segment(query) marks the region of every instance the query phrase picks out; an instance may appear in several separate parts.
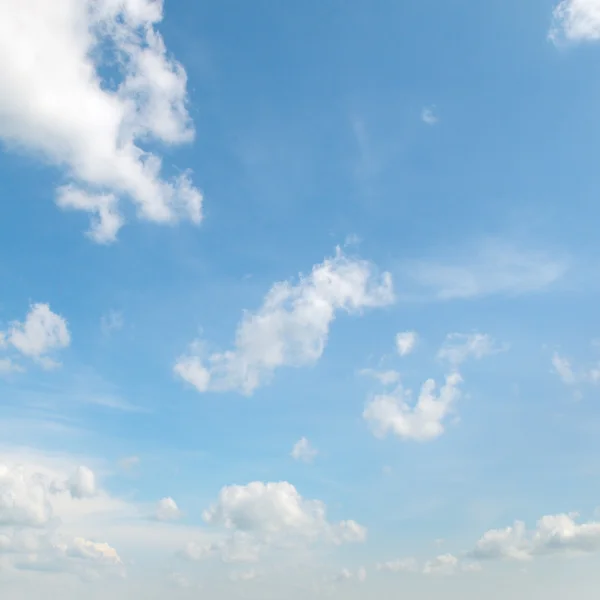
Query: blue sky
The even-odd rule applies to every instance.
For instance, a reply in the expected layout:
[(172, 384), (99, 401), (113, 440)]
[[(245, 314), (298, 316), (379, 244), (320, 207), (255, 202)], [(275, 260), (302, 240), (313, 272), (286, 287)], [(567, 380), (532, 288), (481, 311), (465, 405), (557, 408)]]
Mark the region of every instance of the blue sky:
[(0, 251), (0, 589), (14, 599), (34, 597), (41, 588), (66, 597), (165, 598), (357, 598), (479, 598), (482, 588), (491, 599), (590, 597), (598, 582), (593, 563), (600, 549), (599, 437), (600, 332), (594, 326), (597, 307), (597, 151), (600, 84), (593, 75), (600, 51), (599, 0), (386, 1), (227, 2), (179, 0), (67, 0), (60, 8), (40, 0), (10, 0), (0, 11)]

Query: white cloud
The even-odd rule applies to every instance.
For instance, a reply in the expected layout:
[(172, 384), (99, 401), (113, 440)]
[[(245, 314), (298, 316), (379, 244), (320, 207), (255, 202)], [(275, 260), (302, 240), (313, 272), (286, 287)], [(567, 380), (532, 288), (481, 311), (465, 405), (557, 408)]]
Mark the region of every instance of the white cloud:
[(573, 41), (596, 40), (600, 39), (600, 0), (562, 0), (555, 8), (553, 14), (553, 21), (549, 35), (550, 39), (557, 42), (563, 39)]
[(600, 551), (600, 522), (593, 521), (580, 524), (576, 523), (577, 513), (544, 516), (537, 523), (535, 529), (528, 531), (523, 522), (516, 522), (513, 526), (502, 529), (490, 530), (484, 534), (470, 554), (474, 558), (480, 560), (507, 559), (522, 561), (528, 561), (538, 556), (554, 554), (582, 554)]
[(121, 565), (122, 561), (116, 550), (106, 543), (93, 542), (80, 537), (74, 539), (72, 547), (67, 550), (68, 555), (74, 557), (97, 561), (108, 564)]
[(71, 477), (67, 483), (67, 488), (73, 498), (79, 499), (92, 497), (97, 494), (96, 481), (95, 475), (93, 471), (87, 467), (83, 466), (79, 466)]
[(123, 222), (119, 202), (127, 197), (136, 205), (138, 217), (158, 222), (173, 223), (181, 218), (198, 223), (201, 219), (202, 197), (185, 172), (168, 180), (161, 177), (161, 157), (142, 148), (146, 142), (158, 141), (169, 145), (192, 141), (194, 132), (187, 110), (187, 77), (183, 67), (169, 56), (156, 26), (163, 18), (163, 0), (61, 0), (60, 5), (42, 0), (5, 0), (0, 11), (0, 87), (5, 90), (0, 99), (0, 137), (8, 147), (30, 152), (58, 166), (64, 167), (71, 182), (58, 190), (57, 203), (64, 208), (83, 210), (92, 215), (92, 224), (88, 235), (99, 243), (113, 242)]
[(31, 358), (47, 369), (53, 368), (59, 365), (49, 355), (70, 345), (71, 338), (66, 320), (51, 310), (48, 304), (40, 303), (32, 305), (23, 323), (15, 321), (10, 326), (8, 331), (3, 333), (4, 347), (12, 347), (24, 356)]
[(135, 456), (131, 456), (122, 458), (118, 461), (118, 465), (121, 469), (125, 471), (129, 471), (140, 465), (140, 457)]
[(396, 339), (396, 345), (397, 351), (400, 356), (407, 356), (413, 351), (415, 346), (417, 342), (418, 336), (416, 332), (406, 331), (408, 332), (402, 332), (397, 334)]
[(425, 563), (423, 570), (423, 574), (436, 575), (453, 575), (459, 564), (459, 559), (455, 556), (451, 554), (443, 554)]
[(292, 450), (291, 455), (295, 460), (308, 463), (312, 462), (316, 458), (318, 451), (310, 444), (309, 440), (303, 437), (295, 444)]
[(174, 368), (175, 373), (201, 392), (212, 391), (220, 392), (234, 390), (249, 395), (259, 386), (270, 380), (275, 369), (282, 366), (300, 367), (313, 364), (321, 357), (327, 342), (330, 326), (338, 312), (357, 313), (366, 308), (387, 306), (394, 301), (391, 276), (387, 272), (378, 277), (371, 263), (346, 257), (338, 247), (335, 256), (314, 267), (308, 276), (300, 277), (299, 283), (279, 282), (272, 286), (259, 310), (245, 313), (236, 333), (235, 349), (205, 357), (200, 343), (193, 344), (189, 352), (178, 359)]
[(470, 248), (465, 255), (442, 261), (415, 261), (404, 265), (406, 276), (428, 297), (439, 300), (469, 299), (497, 294), (514, 296), (539, 291), (558, 281), (567, 272), (567, 263), (563, 260), (550, 257), (546, 253), (519, 248), (509, 243), (491, 240), (475, 248)]
[(244, 486), (236, 485), (224, 487), (220, 492), (217, 502), (204, 512), (203, 517), (208, 524), (221, 526), (236, 533), (248, 534), (261, 543), (269, 543), (275, 540), (326, 541), (337, 544), (363, 542), (366, 538), (366, 528), (353, 521), (345, 521), (334, 523), (327, 522), (325, 505), (317, 500), (306, 500), (301, 496), (293, 485), (287, 482), (268, 483), (254, 482)]
[(479, 359), (507, 350), (506, 346), (500, 346), (496, 344), (495, 340), (486, 334), (475, 333), (469, 334), (452, 333), (447, 335), (446, 339), (438, 352), (438, 359), (446, 361), (455, 368), (459, 366), (469, 358)]
[(552, 357), (552, 366), (564, 384), (572, 386), (583, 384), (595, 384), (600, 383), (600, 366), (597, 365), (593, 367), (575, 369), (569, 359), (555, 352)]
[(43, 480), (37, 474), (29, 474), (21, 467), (10, 467), (0, 463), (0, 525), (7, 526), (26, 526), (37, 527), (42, 526), (49, 522), (52, 517), (52, 508), (50, 504), (48, 488)]
[(437, 115), (434, 107), (426, 107), (422, 109), (421, 116), (422, 121), (426, 124), (431, 126), (437, 125), (439, 121), (439, 117)]
[(248, 570), (231, 573), (229, 577), (231, 581), (238, 582), (245, 582), (252, 581), (258, 578), (258, 574), (256, 570), (252, 569), (248, 569)]
[(174, 500), (170, 497), (166, 497), (159, 501), (156, 509), (155, 516), (157, 520), (164, 521), (176, 520), (180, 518), (182, 514), (179, 508)]
[(411, 390), (406, 390), (400, 385), (392, 392), (375, 396), (367, 405), (363, 413), (363, 418), (369, 422), (376, 436), (385, 437), (389, 432), (405, 440), (429, 441), (443, 435), (445, 421), (461, 394), (458, 388), (462, 380), (458, 373), (452, 373), (446, 377), (445, 383), (436, 396), (436, 384), (433, 379), (429, 379), (423, 384), (416, 403), (411, 402)]
[(88, 237), (98, 244), (108, 244), (116, 241), (118, 233), (124, 223), (124, 219), (118, 211), (118, 198), (113, 194), (93, 194), (77, 188), (71, 185), (61, 187), (57, 191), (56, 203), (61, 208), (83, 211), (91, 214), (90, 227), (87, 233)]

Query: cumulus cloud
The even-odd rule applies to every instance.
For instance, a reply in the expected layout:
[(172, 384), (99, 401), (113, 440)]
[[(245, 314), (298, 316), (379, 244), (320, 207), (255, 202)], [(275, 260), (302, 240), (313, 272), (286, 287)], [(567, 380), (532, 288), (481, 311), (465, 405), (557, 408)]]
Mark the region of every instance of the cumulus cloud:
[(375, 435), (382, 438), (391, 433), (405, 440), (430, 441), (442, 435), (445, 429), (445, 422), (461, 394), (459, 386), (462, 382), (462, 378), (456, 371), (447, 376), (444, 384), (436, 394), (436, 382), (431, 378), (423, 384), (416, 402), (412, 401), (412, 391), (406, 389), (400, 384), (392, 392), (375, 396), (368, 402), (362, 417), (370, 424)]
[(600, 0), (562, 0), (555, 8), (553, 14), (553, 21), (549, 35), (550, 39), (556, 42), (563, 40), (575, 41), (596, 40), (600, 39)]
[(355, 571), (345, 568), (344, 568), (335, 576), (334, 581), (337, 583), (341, 583), (351, 581), (355, 581), (359, 583), (364, 583), (367, 578), (367, 571), (365, 567), (360, 567)]
[(555, 283), (566, 273), (568, 265), (565, 260), (552, 257), (546, 253), (517, 247), (512, 244), (496, 240), (489, 240), (463, 254), (443, 260), (415, 261), (404, 264), (404, 273), (409, 281), (416, 285), (416, 293), (426, 298), (443, 301), (463, 299), (471, 299), (493, 295), (515, 296), (540, 291)]
[(52, 509), (49, 499), (49, 490), (43, 478), (38, 474), (27, 473), (22, 467), (11, 467), (0, 463), (0, 526), (20, 526), (39, 527), (48, 523), (52, 517)]
[(593, 521), (585, 523), (577, 523), (577, 513), (566, 514), (548, 515), (538, 520), (536, 527), (532, 530), (527, 530), (525, 523), (518, 521), (512, 526), (501, 529), (490, 530), (483, 535), (469, 555), (478, 560), (491, 560), (506, 559), (518, 561), (528, 561), (538, 556), (554, 554), (580, 554), (593, 553), (600, 550), (600, 523)]
[(450, 575), (454, 573), (459, 564), (459, 559), (455, 556), (451, 554), (443, 554), (445, 555), (440, 555), (431, 560), (426, 562), (423, 568), (423, 573), (431, 575)]
[(400, 356), (407, 356), (413, 351), (415, 346), (417, 342), (418, 336), (416, 332), (409, 331), (405, 332), (401, 332), (396, 335), (396, 347), (397, 351)]
[[(22, 355), (38, 362), (43, 368), (50, 369), (60, 365), (52, 358), (52, 354), (69, 346), (71, 339), (66, 320), (51, 310), (48, 304), (38, 303), (31, 306), (30, 310), (23, 322), (14, 321), (6, 332), (2, 332), (2, 343), (0, 348), (15, 350)], [(21, 369), (9, 359), (3, 359), (7, 361), (5, 366), (10, 365), (12, 370)]]
[(155, 514), (155, 519), (162, 521), (170, 521), (179, 519), (182, 515), (181, 511), (173, 498), (169, 497), (161, 499), (158, 503)]
[(176, 374), (202, 392), (238, 391), (248, 395), (271, 378), (275, 369), (284, 366), (299, 367), (314, 364), (322, 355), (327, 342), (330, 327), (338, 312), (357, 313), (366, 308), (387, 306), (395, 301), (390, 273), (376, 274), (374, 266), (366, 261), (349, 258), (338, 248), (335, 256), (314, 267), (308, 276), (301, 276), (298, 283), (282, 282), (276, 283), (267, 294), (261, 307), (255, 312), (246, 312), (237, 330), (234, 350), (206, 355), (202, 351), (203, 345), (197, 342), (190, 347), (190, 351), (178, 359), (174, 368)]
[(500, 346), (487, 334), (474, 333), (470, 334), (452, 333), (447, 336), (443, 344), (438, 352), (438, 358), (449, 363), (452, 367), (456, 368), (470, 358), (476, 359), (480, 359), (506, 350), (506, 346)]
[(139, 217), (156, 222), (172, 223), (185, 218), (197, 223), (202, 219), (202, 195), (193, 185), (187, 171), (168, 179), (163, 176), (161, 156), (146, 149), (149, 143), (178, 144), (191, 141), (195, 133), (187, 109), (187, 78), (184, 68), (169, 55), (157, 27), (163, 17), (163, 0), (61, 0), (60, 5), (42, 0), (6, 0), (0, 9), (0, 86), (5, 91), (0, 99), (0, 137), (8, 147), (31, 153), (65, 169), (69, 184), (58, 188), (56, 202), (62, 208), (84, 211), (92, 216), (88, 237), (99, 243), (112, 243), (124, 222), (120, 207), (124, 198), (133, 201)]
[(321, 501), (304, 499), (292, 484), (285, 482), (269, 483), (253, 482), (246, 485), (227, 486), (222, 489), (216, 502), (203, 513), (205, 523), (226, 529), (231, 535), (223, 541), (205, 546), (191, 545), (186, 553), (197, 560), (220, 554), (232, 562), (256, 560), (262, 551), (275, 545), (279, 548), (298, 546), (320, 542), (335, 544), (361, 543), (365, 541), (367, 534), (366, 528), (352, 520), (348, 520), (335, 523), (329, 522), (326, 517), (326, 507)]
[(292, 450), (291, 455), (295, 460), (308, 463), (312, 462), (316, 458), (318, 451), (312, 446), (307, 438), (303, 437), (296, 442)]

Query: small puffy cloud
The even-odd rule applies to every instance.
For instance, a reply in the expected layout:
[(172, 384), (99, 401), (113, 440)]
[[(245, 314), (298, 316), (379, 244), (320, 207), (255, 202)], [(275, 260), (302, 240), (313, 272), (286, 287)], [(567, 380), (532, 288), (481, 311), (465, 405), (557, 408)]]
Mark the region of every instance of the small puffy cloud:
[(354, 543), (363, 543), (367, 537), (367, 528), (352, 520), (347, 520), (331, 526), (332, 538), (335, 544)]
[(158, 503), (155, 514), (155, 518), (160, 521), (170, 521), (179, 519), (182, 515), (181, 511), (173, 498), (169, 497), (161, 499)]
[(375, 435), (379, 437), (385, 437), (389, 432), (405, 440), (430, 441), (442, 435), (445, 429), (445, 422), (461, 394), (459, 389), (462, 379), (459, 374), (455, 372), (447, 376), (444, 384), (436, 394), (436, 382), (431, 378), (423, 384), (416, 402), (411, 401), (412, 394), (410, 390), (406, 390), (400, 385), (390, 393), (377, 395), (368, 403), (363, 413), (363, 418), (370, 424)]
[(423, 107), (421, 114), (421, 118), (423, 122), (427, 125), (432, 126), (439, 124), (439, 118), (436, 113), (435, 107)]
[(555, 42), (562, 40), (575, 41), (594, 41), (600, 39), (600, 0), (562, 0), (555, 8), (553, 14), (553, 21), (549, 35), (550, 39)]
[(410, 331), (405, 332), (401, 332), (396, 335), (396, 347), (397, 351), (400, 356), (406, 356), (410, 354), (414, 349), (417, 342), (418, 336), (416, 332)]
[(496, 529), (486, 532), (477, 543), (470, 554), (473, 559), (480, 560), (508, 559), (519, 561), (528, 561), (538, 556), (557, 554), (581, 554), (592, 553), (600, 551), (600, 523), (593, 521), (581, 524), (576, 522), (577, 514), (573, 513), (543, 516), (537, 523), (536, 528), (528, 532), (524, 523), (518, 521), (512, 526), (502, 529)]
[(469, 358), (480, 359), (490, 355), (504, 351), (507, 347), (497, 345), (495, 341), (489, 335), (477, 333), (468, 334), (452, 333), (447, 336), (445, 341), (438, 352), (438, 358), (447, 362), (455, 368), (459, 366)]
[(191, 561), (204, 561), (216, 556), (219, 556), (224, 563), (254, 563), (258, 562), (262, 546), (261, 542), (256, 539), (252, 534), (245, 532), (237, 531), (225, 539), (209, 543), (203, 543), (191, 542), (187, 543), (180, 553), (180, 556)]
[(429, 575), (453, 575), (459, 564), (459, 559), (455, 556), (451, 554), (444, 554), (426, 562), (423, 568), (423, 573)]
[(291, 455), (295, 460), (308, 463), (312, 462), (316, 458), (318, 451), (310, 444), (309, 440), (303, 437), (296, 442), (292, 450)]
[(45, 368), (52, 368), (59, 365), (49, 355), (70, 345), (71, 338), (66, 320), (51, 310), (48, 304), (40, 303), (31, 306), (30, 310), (23, 322), (14, 321), (3, 335), (4, 341), (4, 347), (11, 347), (23, 355), (36, 361)]
[(106, 543), (93, 542), (80, 537), (74, 539), (71, 547), (67, 549), (67, 554), (72, 557), (95, 561), (102, 563), (116, 565), (121, 565), (122, 561), (116, 550)]
[(276, 283), (267, 294), (261, 307), (255, 312), (246, 312), (237, 330), (234, 349), (206, 356), (202, 351), (203, 344), (196, 342), (191, 346), (189, 352), (178, 359), (174, 368), (176, 374), (202, 392), (213, 391), (217, 392), (236, 391), (249, 395), (257, 388), (270, 380), (275, 370), (281, 366), (300, 367), (314, 364), (322, 355), (327, 342), (331, 324), (339, 312), (358, 313), (367, 308), (386, 306), (394, 302), (391, 276), (388, 272), (378, 276), (373, 265), (366, 261), (349, 258), (338, 248), (335, 256), (314, 267), (309, 275), (300, 277), (298, 283), (282, 282)]
[(61, 0), (59, 11), (54, 3), (41, 0), (5, 0), (0, 10), (0, 87), (5, 90), (0, 99), (0, 138), (8, 148), (26, 151), (64, 169), (70, 183), (58, 189), (56, 203), (63, 209), (83, 211), (92, 217), (88, 235), (95, 242), (105, 244), (114, 241), (124, 221), (119, 205), (127, 199), (134, 204), (138, 217), (160, 223), (174, 223), (184, 218), (198, 224), (202, 218), (202, 194), (194, 186), (187, 171), (168, 179), (162, 175), (162, 159), (156, 150), (158, 143), (173, 145), (190, 142), (195, 134), (187, 108), (187, 78), (185, 70), (169, 53), (157, 27), (163, 18), (163, 0)]

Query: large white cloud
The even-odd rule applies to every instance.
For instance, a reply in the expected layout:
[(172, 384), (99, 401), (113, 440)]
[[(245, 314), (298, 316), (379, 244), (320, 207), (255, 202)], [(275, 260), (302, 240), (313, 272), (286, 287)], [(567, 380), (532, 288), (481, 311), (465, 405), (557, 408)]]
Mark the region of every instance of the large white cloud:
[(304, 499), (292, 484), (284, 482), (253, 482), (246, 485), (225, 486), (220, 492), (217, 501), (204, 512), (203, 517), (206, 523), (223, 528), (228, 536), (222, 540), (208, 545), (189, 544), (184, 551), (184, 555), (195, 560), (201, 560), (217, 554), (229, 562), (252, 562), (257, 560), (261, 552), (270, 547), (293, 547), (320, 542), (338, 545), (365, 542), (368, 529), (352, 520), (331, 523), (326, 517), (326, 507), (321, 501)]
[(246, 312), (237, 330), (234, 350), (204, 355), (200, 341), (193, 344), (189, 352), (178, 359), (174, 368), (176, 374), (191, 384), (200, 392), (233, 390), (248, 394), (270, 379), (275, 369), (282, 366), (298, 367), (315, 363), (321, 356), (326, 345), (330, 326), (338, 312), (356, 313), (366, 308), (386, 306), (394, 301), (391, 274), (378, 275), (373, 265), (366, 261), (349, 258), (338, 248), (334, 257), (314, 266), (310, 274), (300, 278), (299, 283), (279, 282), (272, 286), (257, 312)]
[(600, 39), (600, 0), (562, 0), (555, 9), (553, 15), (553, 23), (549, 35), (552, 40), (557, 41), (562, 38), (573, 41), (592, 40), (596, 40)]
[(192, 140), (195, 133), (187, 111), (186, 72), (180, 64), (168, 55), (164, 42), (156, 27), (163, 17), (163, 0), (62, 0), (58, 2), (43, 0), (5, 0), (0, 6), (0, 136), (8, 147), (30, 152), (66, 169), (70, 183), (58, 190), (57, 202), (60, 207), (85, 211), (93, 217), (89, 237), (100, 243), (112, 242), (124, 221), (118, 205), (126, 197), (134, 203), (141, 218), (170, 223), (183, 219), (199, 222), (202, 216), (202, 197), (185, 172), (166, 180), (162, 175), (161, 157), (142, 148), (150, 140), (174, 145)]

